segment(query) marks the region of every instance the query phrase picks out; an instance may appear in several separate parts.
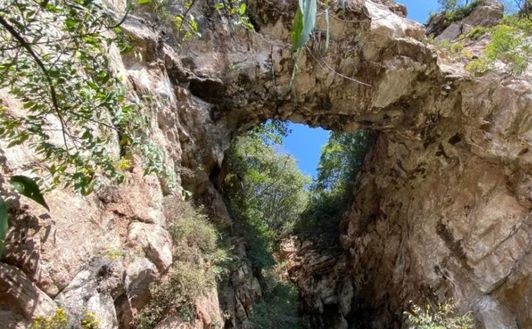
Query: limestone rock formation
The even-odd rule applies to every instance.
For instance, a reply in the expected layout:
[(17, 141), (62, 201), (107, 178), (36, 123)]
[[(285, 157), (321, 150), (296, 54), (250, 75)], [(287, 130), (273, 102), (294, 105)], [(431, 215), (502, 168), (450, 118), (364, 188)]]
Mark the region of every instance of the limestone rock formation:
[[(298, 73), (290, 89), (295, 60), (290, 49), (290, 26), (297, 1), (247, 1), (255, 32), (235, 27), (208, 8), (206, 0), (195, 7), (201, 36), (178, 46), (175, 38), (146, 11), (134, 11), (121, 26), (133, 42), (133, 54), (110, 54), (115, 67), (126, 78), (127, 89), (139, 96), (149, 94), (155, 101), (143, 109), (151, 118), (150, 136), (167, 152), (167, 165), (177, 173), (178, 186), (194, 193), (216, 219), (230, 228), (231, 222), (215, 183), (231, 138), (270, 117), (346, 131), (362, 127), (380, 132), (378, 139), (353, 192), (353, 202), (340, 228), (343, 253), (329, 257), (315, 252), (302, 257), (300, 269), (292, 272), (301, 287), (312, 286), (304, 295), (306, 305), (316, 312), (316, 325), (331, 324), (331, 328), (353, 328), (362, 317), (367, 328), (400, 328), (402, 313), (410, 302), (443, 301), (453, 297), (464, 311), (472, 310), (480, 328), (531, 328), (532, 264), (531, 251), (532, 189), (532, 82), (530, 69), (519, 76), (504, 74), (504, 64), (482, 77), (472, 77), (463, 68), (463, 63), (452, 63), (438, 58), (436, 50), (425, 42), (425, 28), (404, 18), (405, 9), (389, 1), (365, 0), (331, 1), (330, 42), (326, 51), (319, 31), (326, 29), (322, 16), (315, 36), (298, 60)], [(7, 197), (13, 226), (9, 233), (7, 251), (0, 265), (0, 323), (7, 323), (9, 328), (27, 328), (35, 317), (64, 305), (72, 316), (80, 316), (83, 307), (99, 315), (106, 328), (127, 328), (149, 298), (148, 284), (164, 275), (173, 260), (167, 226), (177, 214), (170, 207), (176, 198), (162, 180), (152, 175), (144, 176), (138, 163), (125, 184), (117, 187), (106, 186), (86, 198), (61, 188), (45, 196), (52, 212), (48, 213), (12, 193), (3, 183), (2, 194)], [(253, 302), (262, 295), (241, 243), (235, 241), (242, 265), (232, 276), (231, 284), (209, 295), (196, 307), (196, 328), (204, 328), (222, 318), (227, 328), (245, 328)], [(1, 145), (1, 174), (22, 173), (37, 160), (27, 149)], [(182, 321), (171, 313), (158, 328), (171, 328)], [(1, 93), (11, 111), (22, 111), (15, 98)], [(113, 1), (111, 8), (123, 8), (125, 2)]]

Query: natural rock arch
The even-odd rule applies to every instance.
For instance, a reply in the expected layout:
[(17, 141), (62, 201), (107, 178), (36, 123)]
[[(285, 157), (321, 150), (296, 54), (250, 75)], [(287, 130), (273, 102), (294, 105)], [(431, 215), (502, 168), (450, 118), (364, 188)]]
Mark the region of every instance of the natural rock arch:
[[(355, 192), (355, 201), (343, 224), (341, 242), (348, 255), (348, 267), (342, 269), (355, 287), (355, 300), (381, 316), (371, 320), (374, 328), (391, 327), (410, 300), (421, 301), (430, 295), (440, 300), (455, 298), (464, 310), (470, 309), (485, 328), (523, 328), (532, 325), (532, 321), (525, 301), (532, 291), (526, 283), (532, 269), (530, 255), (531, 183), (532, 102), (530, 82), (526, 79), (493, 74), (480, 78), (471, 77), (460, 65), (437, 57), (436, 51), (426, 44), (423, 27), (404, 19), (401, 8), (386, 1), (349, 1), (346, 8), (333, 10), (330, 28), (331, 40), (328, 50), (322, 53), (320, 41), (316, 38), (300, 58), (293, 89), (289, 89), (294, 62), (289, 47), (289, 15), (279, 14), (293, 12), (293, 2), (268, 3), (257, 1), (250, 3), (250, 12), (258, 26), (259, 33), (238, 33), (225, 39), (215, 30), (206, 47), (202, 39), (201, 49), (216, 49), (202, 54), (191, 45), (189, 58), (196, 63), (216, 62), (193, 84), (192, 93), (211, 102), (210, 112), (215, 125), (225, 129), (228, 136), (266, 119), (279, 118), (335, 130), (350, 130), (360, 127), (381, 131), (380, 137)], [(210, 98), (206, 97), (214, 84), (220, 93)], [(340, 311), (338, 316), (342, 319), (351, 316)]]
[[(233, 29), (216, 15), (201, 13), (209, 4), (199, 0), (197, 7), (202, 36), (178, 47), (146, 18), (130, 15), (122, 27), (135, 45), (133, 54), (113, 58), (117, 70), (125, 76), (133, 93), (153, 95), (156, 103), (151, 110), (153, 139), (165, 149), (183, 187), (201, 196), (213, 212), (227, 219), (222, 199), (212, 182), (231, 138), (262, 121), (275, 117), (336, 130), (350, 130), (362, 127), (380, 131), (380, 135), (354, 193), (355, 199), (341, 227), (341, 242), (346, 252), (342, 264), (336, 264), (338, 320), (343, 326), (359, 305), (372, 311), (371, 325), (375, 328), (391, 328), (410, 299), (422, 302), (427, 295), (443, 300), (453, 296), (465, 310), (470, 308), (485, 328), (526, 328), (532, 326), (528, 296), (532, 295), (529, 279), (532, 269), (531, 247), (532, 169), (532, 88), (529, 77), (518, 78), (495, 73), (479, 78), (469, 76), (459, 64), (437, 56), (435, 50), (424, 42), (424, 28), (403, 18), (405, 9), (386, 0), (344, 1), (345, 7), (333, 4), (330, 28), (331, 41), (327, 52), (317, 36), (298, 61), (299, 68), (293, 87), (289, 88), (294, 65), (289, 38), (289, 27), (296, 0), (271, 1), (249, 0), (248, 7), (257, 32)], [(57, 224), (50, 224), (60, 238), (57, 246), (42, 237), (44, 230), (31, 233), (12, 249), (24, 248), (26, 240), (38, 239), (37, 247), (29, 251), (38, 260), (31, 268), (15, 257), (7, 260), (24, 271), (9, 269), (35, 295), (52, 305), (51, 297), (64, 290), (84, 268), (83, 260), (97, 250), (93, 242), (109, 237), (150, 249), (146, 261), (153, 273), (169, 267), (171, 256), (162, 203), (166, 193), (155, 177), (143, 178), (139, 170), (133, 171), (129, 188), (113, 189), (86, 199), (61, 189), (47, 197)], [(11, 170), (19, 169), (24, 158), (13, 152), (4, 154), (3, 164)], [(114, 221), (129, 223), (127, 227), (105, 227)], [(30, 212), (36, 221), (39, 210), (29, 207), (20, 216)], [(0, 271), (0, 284), (10, 285), (4, 274)], [(81, 204), (80, 209), (64, 208), (65, 204)], [(346, 300), (341, 291), (353, 291)], [(77, 218), (75, 231), (69, 221)], [(316, 36), (325, 26), (320, 21)], [(111, 306), (114, 299), (105, 295)], [(21, 314), (26, 319), (34, 314)], [(64, 268), (62, 273), (51, 269)]]

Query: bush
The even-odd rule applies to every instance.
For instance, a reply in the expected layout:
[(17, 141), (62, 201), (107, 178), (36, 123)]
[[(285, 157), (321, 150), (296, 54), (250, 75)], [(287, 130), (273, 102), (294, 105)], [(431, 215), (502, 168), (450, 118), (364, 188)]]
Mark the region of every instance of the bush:
[(461, 315), (457, 313), (452, 302), (448, 302), (443, 304), (439, 304), (435, 307), (428, 305), (424, 308), (414, 305), (412, 312), (407, 313), (407, 318), (408, 328), (413, 329), (473, 329), (473, 321), (470, 314)]
[(142, 311), (137, 320), (137, 329), (146, 329), (153, 328), (161, 320), (164, 315), (173, 310), (177, 312), (184, 321), (192, 321), (194, 314), (194, 308), (193, 303), (195, 299), (201, 296), (214, 286), (215, 282), (214, 274), (210, 271), (206, 271), (203, 267), (186, 262), (177, 261), (173, 265), (168, 275), (163, 281), (151, 286), (150, 291), (152, 298), (152, 302), (146, 307)]
[(273, 287), (268, 291), (266, 291), (266, 295), (263, 301), (254, 306), (250, 319), (255, 329), (296, 329), (305, 328), (305, 319), (298, 314), (298, 292), (296, 287), (290, 282), (279, 282), (274, 282)]
[(219, 247), (219, 235), (215, 227), (210, 223), (208, 218), (201, 210), (194, 207), (188, 202), (178, 204), (176, 212), (180, 215), (170, 227), (170, 233), (174, 242), (176, 260), (172, 265), (167, 275), (164, 279), (150, 287), (151, 301), (141, 312), (136, 322), (136, 328), (141, 329), (150, 329), (155, 327), (165, 314), (172, 311), (176, 312), (184, 321), (191, 321), (195, 315), (194, 301), (199, 297), (205, 294), (215, 286), (217, 277), (220, 273), (219, 264), (228, 260), (227, 251)]
[(465, 68), (468, 72), (476, 75), (480, 75), (483, 74), (489, 70), (490, 68), (491, 63), (484, 58), (479, 58), (469, 62), (465, 67)]
[(491, 28), (474, 28), (466, 37), (473, 39), (479, 38), (482, 34), (489, 34), (491, 39), (484, 51), (484, 53), (481, 57), (470, 62), (466, 66), (466, 70), (471, 73), (476, 74), (483, 74), (491, 68), (494, 62), (498, 60), (510, 65), (510, 71), (515, 74), (520, 74), (525, 71), (530, 63), (530, 57), (532, 54), (532, 48), (528, 43), (527, 39), (532, 35), (532, 21), (514, 16), (510, 16), (505, 18), (501, 24)]
[(92, 312), (87, 312), (81, 321), (81, 328), (84, 329), (99, 329), (100, 327), (99, 321), (95, 315), (96, 314), (90, 313)]
[(472, 40), (477, 40), (481, 38), (482, 36), (486, 35), (489, 31), (490, 30), (486, 27), (482, 26), (476, 26), (467, 33), (466, 38), (468, 38)]
[(215, 252), (217, 248), (218, 238), (218, 233), (216, 229), (209, 221), (208, 217), (199, 210), (194, 208), (188, 203), (183, 203), (181, 207), (179, 207), (180, 214), (178, 219), (170, 226), (170, 233), (175, 244), (178, 256), (187, 256), (186, 252), (194, 253), (194, 251), (198, 252), (202, 255), (206, 255)]
[(445, 12), (445, 22), (448, 24), (460, 20), (470, 14), (481, 2), (481, 0), (475, 0), (470, 3), (463, 4), (463, 1), (453, 0), (439, 0), (440, 9)]
[(68, 329), (72, 328), (89, 329), (99, 329), (100, 325), (98, 320), (94, 313), (88, 312), (84, 315), (79, 324), (74, 326), (70, 325), (70, 322), (66, 311), (62, 308), (58, 308), (54, 314), (48, 317), (37, 317), (31, 325), (31, 329)]
[(446, 12), (446, 21), (450, 23), (458, 21), (469, 15), (479, 4), (482, 1), (474, 1), (469, 4), (464, 6), (460, 6), (456, 8), (453, 10)]

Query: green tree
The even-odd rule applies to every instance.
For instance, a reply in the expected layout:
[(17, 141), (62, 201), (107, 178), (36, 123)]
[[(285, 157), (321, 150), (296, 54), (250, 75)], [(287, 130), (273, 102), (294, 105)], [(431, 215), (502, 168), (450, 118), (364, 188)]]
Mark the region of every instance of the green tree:
[(328, 243), (337, 238), (339, 223), (348, 203), (356, 177), (362, 168), (364, 159), (371, 147), (375, 136), (368, 131), (360, 130), (352, 133), (333, 132), (327, 143), (323, 148), (319, 164), (317, 177), (311, 185), (309, 206), (301, 217), (296, 226), (296, 232), (306, 238)]
[[(89, 0), (5, 0), (0, 2), (0, 89), (8, 92), (8, 98), (14, 98), (22, 104), (21, 108), (8, 108), (6, 99), (0, 99), (0, 138), (6, 142), (8, 148), (18, 145), (23, 145), (34, 152), (38, 159), (31, 168), (38, 179), (21, 176), (12, 176), (10, 181), (16, 191), (47, 207), (41, 192), (42, 187), (53, 188), (59, 185), (70, 187), (83, 194), (90, 194), (100, 181), (119, 183), (123, 181), (125, 171), (131, 167), (132, 153), (141, 154), (144, 160), (146, 173), (154, 173), (160, 176), (170, 188), (174, 188), (174, 176), (162, 164), (165, 160), (164, 154), (147, 136), (148, 118), (139, 111), (141, 103), (136, 96), (127, 97), (123, 79), (112, 68), (109, 59), (116, 46), (125, 52), (128, 48), (119, 27), (128, 15), (116, 18), (97, 1)], [(0, 201), (0, 254), (8, 227), (6, 206)]]
[(438, 0), (438, 3), (440, 7), (440, 10), (445, 11), (452, 11), (457, 9), (459, 5), (459, 1), (457, 0)]
[(110, 45), (118, 40), (115, 33), (118, 23), (96, 3), (90, 0), (52, 0), (39, 2), (28, 0), (5, 0), (0, 5), (0, 88), (5, 88), (14, 97), (23, 103), (24, 113), (14, 113), (0, 103), (0, 138), (8, 141), (10, 146), (25, 144), (44, 160), (42, 168), (51, 177), (47, 181), (53, 186), (62, 183), (73, 186), (77, 190), (85, 194), (91, 192), (98, 176), (104, 176), (118, 182), (123, 180), (123, 162), (118, 154), (112, 152), (109, 146), (120, 138), (121, 146), (126, 147), (132, 144), (133, 134), (128, 128), (138, 115), (136, 106), (126, 100), (124, 89), (120, 80), (113, 72), (108, 62)]
[(302, 212), (306, 208), (308, 201), (308, 194), (307, 187), (311, 179), (300, 172), (293, 157), (286, 154), (280, 154), (274, 147), (280, 143), (282, 135), (286, 133), (286, 127), (276, 122), (270, 122), (235, 140), (226, 155), (228, 170), (229, 174), (225, 177), (225, 190), (228, 197), (228, 203), (233, 214), (248, 226), (246, 230), (251, 247), (251, 256), (258, 268), (274, 265), (271, 256), (274, 242), (284, 234), (290, 231)]

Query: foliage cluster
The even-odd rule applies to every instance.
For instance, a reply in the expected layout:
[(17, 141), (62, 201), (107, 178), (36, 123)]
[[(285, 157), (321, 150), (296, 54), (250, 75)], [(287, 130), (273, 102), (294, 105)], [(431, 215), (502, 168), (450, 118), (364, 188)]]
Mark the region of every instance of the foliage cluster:
[(142, 311), (137, 319), (136, 328), (141, 329), (147, 329), (154, 328), (164, 315), (174, 311), (185, 321), (191, 321), (195, 315), (194, 301), (206, 293), (215, 286), (217, 276), (220, 272), (218, 265), (228, 260), (227, 252), (219, 247), (220, 240), (217, 230), (209, 221), (208, 217), (202, 213), (201, 209), (197, 209), (187, 202), (183, 202), (178, 205), (177, 213), (180, 214), (170, 228), (171, 235), (174, 242), (174, 255), (176, 259), (164, 279), (150, 287), (151, 301)]
[(31, 328), (34, 329), (67, 329), (69, 325), (68, 317), (66, 312), (63, 308), (58, 308), (54, 314), (48, 317), (36, 317), (33, 322)]
[[(178, 41), (186, 41), (201, 36), (199, 23), (198, 22), (198, 17), (194, 16), (194, 10), (197, 0), (137, 0), (137, 4), (141, 6), (148, 6), (153, 13), (166, 24), (172, 27)], [(217, 0), (212, 4), (212, 8), (225, 17), (229, 18), (237, 26), (242, 26), (247, 29), (252, 30), (254, 29), (247, 14), (247, 5), (245, 1), (241, 0)]]
[(68, 329), (73, 327), (83, 329), (99, 329), (100, 325), (99, 321), (95, 315), (90, 312), (86, 312), (80, 322), (79, 325), (71, 326), (67, 313), (63, 308), (58, 308), (55, 313), (47, 317), (36, 317), (31, 325), (31, 329)]
[(457, 313), (452, 302), (448, 302), (443, 304), (439, 304), (435, 307), (428, 305), (424, 308), (414, 305), (412, 312), (406, 312), (408, 328), (415, 329), (473, 329), (473, 320), (469, 314), (461, 315)]
[(501, 61), (509, 64), (512, 73), (519, 74), (525, 71), (531, 62), (532, 50), (531, 37), (532, 39), (532, 20), (515, 15), (507, 17), (499, 24), (491, 28), (476, 28), (465, 36), (476, 40), (481, 35), (486, 34), (490, 34), (490, 40), (482, 56), (469, 62), (466, 66), (466, 69), (473, 74), (482, 74), (489, 70), (493, 65), (495, 61)]
[(225, 177), (224, 186), (228, 204), (233, 216), (239, 219), (243, 223), (246, 236), (249, 245), (251, 260), (258, 269), (272, 266), (274, 262), (271, 256), (274, 248), (274, 243), (282, 236), (290, 232), (302, 211), (306, 208), (308, 201), (308, 192), (306, 187), (310, 182), (310, 178), (302, 174), (297, 167), (295, 160), (290, 155), (278, 153), (275, 147), (281, 142), (281, 137), (286, 131), (283, 124), (270, 122), (235, 140), (226, 154), (227, 165), (229, 174)]
[[(70, 187), (83, 194), (90, 194), (102, 180), (119, 183), (124, 180), (126, 171), (132, 167), (133, 154), (140, 154), (144, 161), (145, 174), (153, 173), (162, 178), (170, 189), (175, 188), (175, 176), (165, 165), (165, 153), (148, 138), (148, 118), (140, 112), (141, 101), (134, 97), (127, 97), (122, 77), (112, 70), (109, 53), (118, 49), (125, 51), (130, 48), (122, 36), (119, 22), (95, 0), (51, 0), (45, 1), (19, 0), (0, 1), (0, 89), (4, 89), (21, 103), (22, 109), (8, 109), (6, 99), (0, 99), (0, 138), (6, 142), (8, 148), (23, 144), (36, 153), (39, 160), (32, 163), (30, 168), (39, 176), (38, 180), (23, 176), (14, 176), (9, 179), (15, 191), (47, 207), (41, 192), (41, 188), (51, 189), (60, 185)], [(0, 254), (8, 231), (7, 210), (4, 201), (0, 199)], [(118, 145), (120, 149), (114, 149), (112, 145)]]
[(297, 289), (293, 283), (280, 280), (276, 280), (270, 283), (270, 288), (265, 292), (264, 299), (260, 302), (255, 304), (250, 319), (255, 329), (269, 329), (273, 328), (280, 329), (298, 329), (307, 328), (306, 323), (306, 319), (298, 313), (298, 293)]
[(467, 0), (464, 1), (460, 0), (438, 0), (439, 5), (441, 10), (445, 13), (445, 22), (448, 24), (458, 21), (462, 19), (468, 15), (480, 4), (482, 0), (474, 0), (470, 2)]
[[(438, 47), (445, 50), (450, 54), (456, 56), (460, 56), (468, 60), (465, 68), (470, 73), (479, 75), (484, 73), (493, 68), (496, 61), (500, 61), (509, 65), (511, 73), (516, 74), (521, 74), (528, 68), (532, 54), (532, 20), (524, 14), (514, 14), (505, 17), (502, 22), (492, 27), (477, 26), (467, 33), (459, 37), (458, 40), (444, 40), (438, 43)], [(441, 2), (442, 8), (458, 8), (446, 12), (447, 16), (459, 19), (468, 14), (481, 1), (474, 1), (466, 5), (462, 5), (456, 1), (446, 1)], [(489, 36), (489, 41), (482, 55), (475, 59), (470, 50), (465, 47), (465, 43), (469, 40), (477, 40), (484, 36)]]
[(373, 143), (374, 137), (372, 133), (363, 130), (359, 130), (352, 133), (333, 132), (325, 146), (323, 147), (318, 169), (318, 174), (310, 189), (311, 198), (308, 207), (300, 218), (296, 226), (296, 233), (308, 239), (312, 239), (321, 242), (329, 242), (337, 237), (338, 226), (349, 200), (356, 177), (362, 168), (363, 162)]
[(0, 5), (0, 44), (0, 88), (5, 88), (22, 103), (25, 113), (9, 113), (4, 104), (0, 104), (0, 137), (13, 146), (25, 143), (46, 161), (40, 164), (49, 175), (53, 186), (63, 183), (85, 194), (90, 193), (94, 187), (96, 176), (101, 175), (119, 183), (125, 178), (120, 167), (120, 156), (108, 148), (119, 136), (122, 147), (128, 147), (133, 143), (134, 135), (130, 129), (131, 122), (137, 117), (137, 107), (126, 99), (122, 83), (110, 68), (107, 54), (110, 50), (110, 44), (117, 40), (115, 33), (116, 23), (112, 17), (91, 1), (69, 1), (53, 0), (42, 2), (26, 0), (5, 0)]

